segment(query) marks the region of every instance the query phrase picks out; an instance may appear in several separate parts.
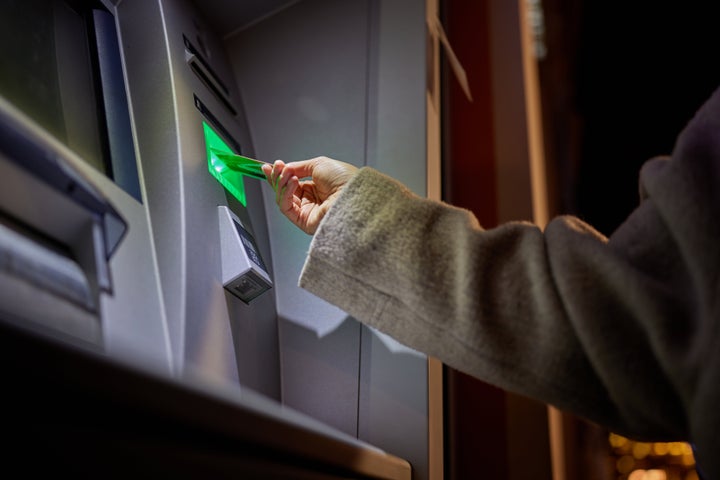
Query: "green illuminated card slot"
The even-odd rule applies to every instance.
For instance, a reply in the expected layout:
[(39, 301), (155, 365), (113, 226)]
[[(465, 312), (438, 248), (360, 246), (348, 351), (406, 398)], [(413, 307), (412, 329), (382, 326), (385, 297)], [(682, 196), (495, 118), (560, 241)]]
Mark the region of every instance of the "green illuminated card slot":
[(229, 168), (242, 174), (248, 176), (262, 180), (266, 179), (261, 167), (266, 162), (264, 162), (240, 155), (222, 151), (211, 148), (212, 151), (216, 156), (220, 160)]
[(203, 121), (203, 127), (206, 146), (206, 151), (209, 173), (230, 193), (244, 206), (247, 206), (244, 184), (244, 177), (248, 176), (258, 179), (265, 180), (261, 167), (263, 162), (236, 154), (213, 128), (207, 123)]

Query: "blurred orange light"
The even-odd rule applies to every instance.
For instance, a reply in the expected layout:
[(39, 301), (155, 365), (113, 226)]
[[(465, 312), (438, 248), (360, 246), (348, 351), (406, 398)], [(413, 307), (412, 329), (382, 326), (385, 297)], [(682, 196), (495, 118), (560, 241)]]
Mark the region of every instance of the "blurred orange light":
[(632, 471), (628, 477), (628, 480), (667, 480), (667, 475), (665, 470), (655, 469), (647, 470), (639, 469), (639, 470)]

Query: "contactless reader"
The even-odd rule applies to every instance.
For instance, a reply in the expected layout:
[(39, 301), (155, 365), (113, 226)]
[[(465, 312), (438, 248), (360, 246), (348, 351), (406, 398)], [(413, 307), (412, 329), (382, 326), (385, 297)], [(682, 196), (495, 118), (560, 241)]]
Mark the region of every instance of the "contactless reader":
[(236, 215), (226, 206), (218, 206), (221, 248), (222, 280), (224, 288), (236, 296), (246, 304), (272, 287), (272, 281), (252, 235), (243, 225)]

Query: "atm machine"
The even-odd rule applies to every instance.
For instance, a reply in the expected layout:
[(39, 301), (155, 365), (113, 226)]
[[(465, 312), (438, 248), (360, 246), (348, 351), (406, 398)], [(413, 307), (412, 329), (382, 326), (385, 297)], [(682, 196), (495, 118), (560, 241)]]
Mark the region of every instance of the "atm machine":
[[(240, 2), (216, 0), (37, 0), (4, 3), (0, 73), (0, 260), (0, 315), (4, 329), (31, 335), (105, 365), (120, 378), (129, 375), (170, 386), (185, 400), (189, 392), (232, 416), (259, 417), (292, 436), (310, 432), (314, 442), (391, 464), (389, 478), (429, 478), (427, 357), (350, 318), (346, 313), (296, 287), (310, 239), (278, 213), (270, 185), (229, 164), (228, 155), (290, 161), (324, 155), (386, 171), (420, 194), (425, 194), (427, 45), (426, 2), (414, 0), (265, 0)], [(25, 361), (39, 371), (46, 370), (31, 352), (24, 352)], [(168, 394), (168, 411), (187, 404)], [(358, 478), (386, 478), (359, 467)], [(18, 372), (9, 377), (37, 389)]]

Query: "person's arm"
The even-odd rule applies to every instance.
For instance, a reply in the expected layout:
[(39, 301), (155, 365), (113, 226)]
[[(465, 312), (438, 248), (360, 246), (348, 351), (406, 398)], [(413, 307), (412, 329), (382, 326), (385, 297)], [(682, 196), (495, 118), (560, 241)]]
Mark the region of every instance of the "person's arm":
[[(368, 167), (352, 174), (325, 204), (300, 280), (300, 285), (409, 346), (436, 357), (448, 365), (506, 389), (539, 399), (597, 422), (617, 432), (637, 437), (694, 441), (704, 461), (707, 475), (720, 475), (720, 464), (713, 451), (720, 442), (720, 290), (720, 135), (720, 95), (717, 91), (679, 138), (672, 160), (660, 159), (645, 164), (640, 178), (646, 200), (608, 240), (575, 217), (559, 217), (543, 231), (528, 223), (511, 223), (484, 231), (469, 212), (417, 197), (393, 180)], [(290, 182), (267, 172), (273, 184), (281, 188)], [(300, 199), (287, 191), (278, 202)]]
[[(469, 212), (417, 197), (393, 180), (371, 169), (363, 169), (347, 186), (315, 234), (299, 285), (413, 348), (436, 357), (448, 365), (506, 389), (536, 398), (582, 415), (619, 431), (643, 434), (663, 433), (677, 437), (685, 433), (681, 404), (671, 380), (658, 362), (671, 346), (650, 344), (648, 332), (663, 337), (662, 326), (671, 327), (671, 318), (686, 307), (674, 289), (656, 283), (656, 279), (612, 248), (603, 237), (575, 218), (566, 216), (552, 221), (544, 233), (529, 223), (510, 223), (491, 230), (483, 230)], [(664, 229), (649, 205), (639, 212), (647, 235), (662, 236)]]

